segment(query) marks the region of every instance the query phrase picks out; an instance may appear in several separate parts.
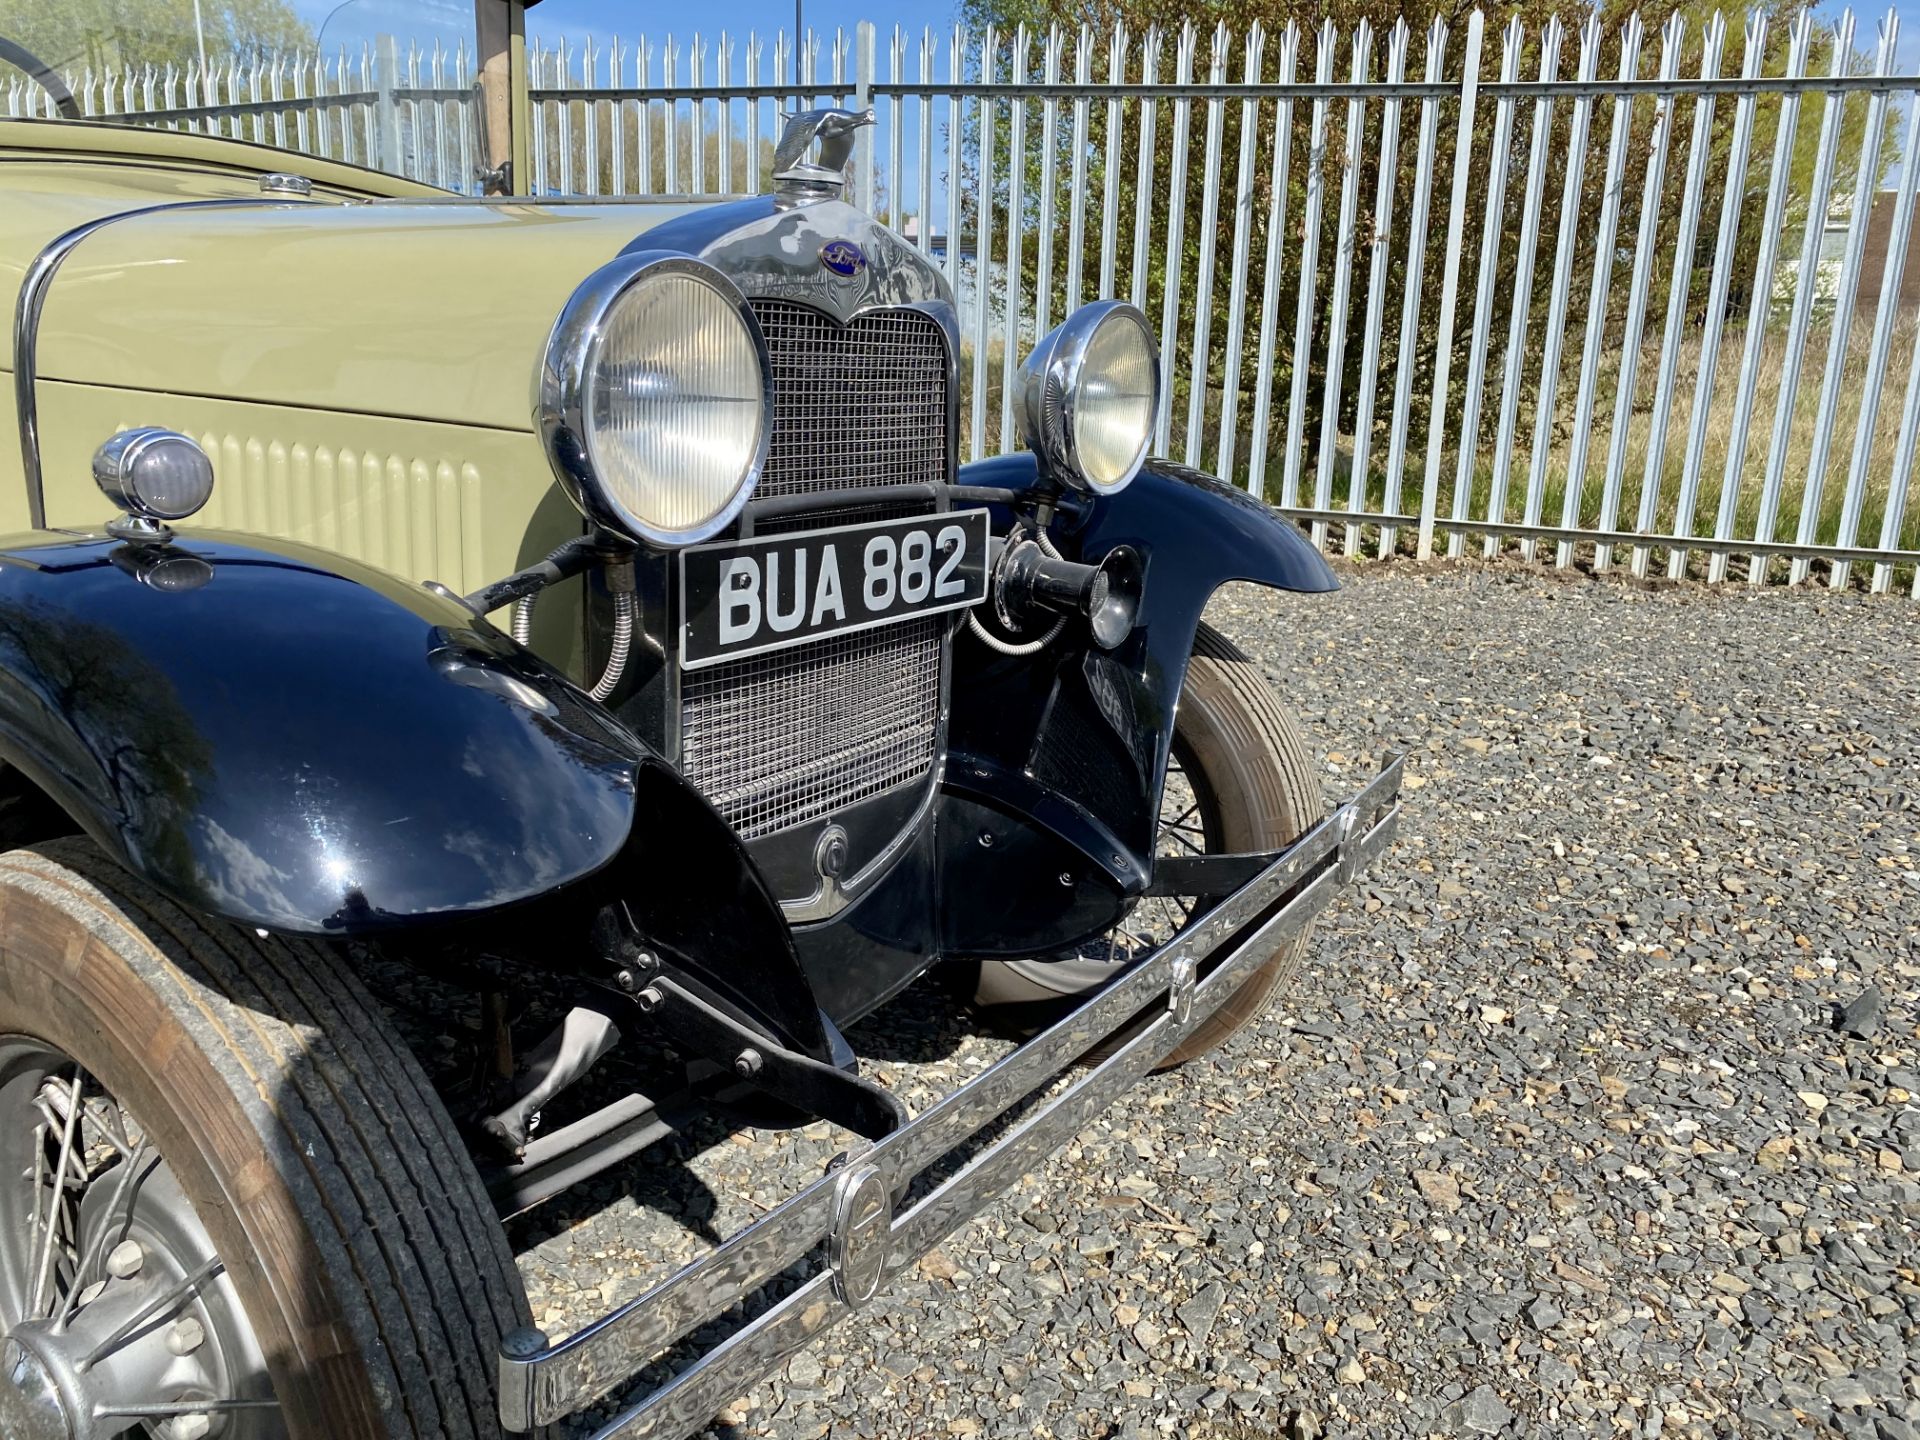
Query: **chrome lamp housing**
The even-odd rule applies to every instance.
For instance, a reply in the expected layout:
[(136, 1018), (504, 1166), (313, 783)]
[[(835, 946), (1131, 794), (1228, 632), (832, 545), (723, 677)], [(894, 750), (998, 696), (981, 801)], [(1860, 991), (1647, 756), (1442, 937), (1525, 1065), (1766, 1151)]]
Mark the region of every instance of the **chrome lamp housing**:
[(549, 338), (536, 379), (534, 419), (556, 476), (577, 507), (592, 522), (655, 546), (678, 547), (709, 539), (733, 521), (747, 502), (767, 457), (773, 404), (771, 363), (762, 331), (741, 291), (723, 272), (683, 254), (644, 252), (618, 257), (589, 276), (568, 299)]
[(92, 475), (103, 493), (123, 514), (108, 523), (107, 531), (119, 539), (162, 542), (172, 537), (167, 522), (186, 519), (199, 512), (211, 499), (215, 479), (212, 463), (204, 448), (188, 436), (162, 427), (142, 426), (119, 431), (100, 446), (92, 461)]
[(1157, 345), (1147, 317), (1131, 304), (1107, 299), (1082, 307), (1040, 341), (1022, 368), (1020, 398), (1027, 442), (1049, 475), (1077, 489), (1106, 495), (1121, 490), (1136, 477), (1146, 457), (1159, 407), (1161, 381)]

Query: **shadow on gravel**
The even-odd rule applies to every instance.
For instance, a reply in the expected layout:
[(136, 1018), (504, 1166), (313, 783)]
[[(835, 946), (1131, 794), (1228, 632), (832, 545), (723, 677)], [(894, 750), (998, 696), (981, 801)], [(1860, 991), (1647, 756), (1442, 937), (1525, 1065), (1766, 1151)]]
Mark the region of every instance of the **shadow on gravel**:
[(846, 1031), (846, 1039), (862, 1059), (901, 1063), (926, 1063), (948, 1059), (977, 1031), (965, 1010), (958, 1006), (946, 979), (931, 973)]
[[(509, 1243), (517, 1253), (538, 1242), (543, 1234), (565, 1231), (603, 1212), (623, 1197), (714, 1245), (724, 1238), (711, 1223), (720, 1201), (687, 1165), (689, 1158), (728, 1141), (743, 1128), (718, 1112), (701, 1112), (673, 1135), (592, 1179), (504, 1222)], [(408, 1041), (459, 1121), (474, 1109), (473, 1057), (479, 1026), (477, 997), (407, 966), (369, 954), (360, 957), (362, 972), (374, 985), (389, 1019)], [(679, 1066), (670, 1053), (658, 1046), (625, 1044), (604, 1058), (579, 1084), (558, 1099), (541, 1118), (545, 1126), (560, 1126), (624, 1094), (665, 1095), (679, 1084)], [(517, 1044), (528, 1045), (561, 1017), (561, 1004), (552, 1000), (531, 1002), (513, 1021)]]
[[(702, 1110), (671, 1138), (645, 1150), (574, 1191), (556, 1197), (507, 1222), (509, 1238), (516, 1250), (535, 1242), (541, 1234), (564, 1231), (599, 1214), (617, 1199), (626, 1198), (713, 1245), (727, 1238), (713, 1223), (719, 1199), (691, 1168), (691, 1162), (708, 1151), (766, 1133), (765, 1124), (715, 1108)], [(959, 1010), (941, 980), (929, 976), (847, 1030), (847, 1040), (862, 1061), (915, 1065), (949, 1060), (976, 1031), (963, 1010)], [(568, 1104), (597, 1103), (620, 1090), (658, 1083), (659, 1056), (624, 1055), (618, 1050), (604, 1059)], [(838, 1140), (851, 1144), (855, 1137), (840, 1135)]]
[(715, 1114), (701, 1116), (679, 1132), (600, 1174), (594, 1180), (552, 1198), (505, 1222), (509, 1243), (516, 1252), (538, 1241), (542, 1233), (565, 1231), (604, 1212), (616, 1199), (627, 1198), (639, 1209), (651, 1211), (709, 1244), (717, 1245), (727, 1237), (712, 1224), (720, 1204), (717, 1196), (687, 1165), (692, 1157), (726, 1142), (745, 1128)]

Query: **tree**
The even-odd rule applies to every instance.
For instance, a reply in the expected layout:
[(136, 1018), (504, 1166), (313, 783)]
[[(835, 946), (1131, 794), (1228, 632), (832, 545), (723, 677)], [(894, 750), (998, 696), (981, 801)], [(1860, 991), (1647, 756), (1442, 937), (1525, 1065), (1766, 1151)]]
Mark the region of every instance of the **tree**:
[[(1167, 254), (1178, 110), (1168, 101), (1158, 105), (1146, 260), (1148, 315), (1161, 324), (1168, 268), (1182, 276), (1175, 354), (1190, 351), (1200, 304), (1208, 308), (1209, 348), (1194, 368), (1209, 445), (1228, 389), (1236, 393), (1236, 464), (1244, 462), (1256, 399), (1252, 344), (1269, 246), (1278, 245), (1276, 364), (1268, 405), (1284, 409), (1298, 363), (1308, 366), (1302, 466), (1313, 469), (1325, 395), (1341, 397), (1335, 429), (1350, 436), (1356, 422), (1364, 324), (1384, 325), (1373, 424), (1384, 427), (1399, 370), (1413, 367), (1414, 434), (1422, 433), (1435, 357), (1458, 106), (1441, 99), (1426, 253), (1415, 296), (1420, 318), (1411, 350), (1401, 353), (1397, 300), (1386, 317), (1369, 313), (1367, 277), (1385, 109), (1376, 98), (1364, 106), (1358, 157), (1356, 231), (1338, 389), (1327, 384), (1340, 200), (1349, 152), (1347, 101), (1326, 102), (1319, 163), (1320, 233), (1314, 254), (1305, 256), (1301, 226), (1314, 173), (1310, 99), (1291, 106), (1282, 234), (1268, 236), (1276, 103), (1258, 104), (1251, 174), (1240, 175), (1241, 103), (1220, 106), (1221, 199), (1210, 229), (1203, 224), (1209, 106), (1195, 100), (1188, 115), (1180, 257)], [(1701, 223), (1690, 255), (1672, 258), (1695, 102), (1641, 95), (1625, 106), (1625, 174), (1606, 305), (1601, 313), (1610, 376), (1623, 346), (1644, 176), (1660, 105), (1667, 106), (1668, 152), (1641, 343), (1658, 343), (1670, 285), (1687, 285), (1690, 323), (1704, 308), (1737, 105), (1722, 95), (1713, 109)], [(1519, 243), (1533, 125), (1533, 103), (1516, 103), (1507, 148), (1493, 155), (1497, 105), (1484, 98), (1477, 108), (1469, 163), (1480, 169), (1468, 191), (1455, 348), (1464, 344), (1482, 282), (1479, 263), (1488, 181), (1503, 166), (1506, 184), (1492, 275), (1483, 417), (1498, 406), (1501, 362), (1518, 283)], [(1257, 21), (1268, 33), (1259, 79), (1275, 81), (1282, 34), (1297, 26), (1296, 81), (1314, 79), (1326, 20), (1333, 20), (1330, 79), (1352, 79), (1354, 33), (1364, 21), (1374, 29), (1373, 57), (1362, 79), (1383, 80), (1387, 40), (1399, 10), (1391, 1), (1229, 0), (1207, 8), (1196, 46), (1194, 80), (1207, 79), (1216, 22), (1227, 24), (1226, 79), (1244, 78), (1242, 36)], [(1073, 75), (1080, 44), (1091, 47), (1089, 75), (1105, 82), (1113, 26), (1124, 25), (1132, 43), (1126, 78), (1138, 80), (1140, 47), (1150, 26), (1163, 27), (1157, 82), (1174, 80), (1174, 39), (1192, 11), (1180, 0), (963, 0), (963, 14), (976, 33), (997, 27), (997, 78), (1008, 79), (1017, 26), (1030, 26), (1037, 57), (1050, 25), (1065, 28), (1063, 75)], [(1594, 100), (1567, 263), (1573, 277), (1555, 420), (1564, 431), (1596, 267), (1606, 271), (1596, 250), (1615, 100)], [(996, 234), (1013, 221), (1027, 234), (1021, 257), (1025, 293), (1049, 284), (1053, 319), (1063, 312), (1060, 279), (1071, 240), (1064, 198), (1047, 208), (1040, 194), (1043, 147), (1021, 158), (1022, 215), (1010, 218), (1008, 126), (1003, 115), (994, 128)], [(1557, 17), (1566, 28), (1556, 74), (1573, 78), (1583, 21), (1599, 21), (1598, 77), (1619, 75), (1628, 5), (1593, 7), (1526, 1), (1488, 21), (1481, 77), (1498, 75), (1507, 13), (1524, 26), (1515, 74), (1524, 81), (1539, 78), (1543, 27)], [(1768, 96), (1755, 109), (1729, 308), (1737, 320), (1748, 309), (1781, 103)], [(1569, 99), (1554, 101), (1540, 187), (1543, 198), (1527, 329), (1536, 356), (1547, 317), (1568, 154)], [(1387, 294), (1406, 298), (1407, 226), (1419, 173), (1420, 101), (1401, 106)], [(1683, 27), (1676, 74), (1698, 76), (1708, 4), (1642, 7), (1644, 33), (1635, 74), (1652, 79), (1661, 59), (1662, 27), (1676, 15)], [(1118, 293), (1133, 274), (1140, 107), (1127, 102), (1119, 151)], [(1806, 207), (1825, 99), (1804, 100), (1787, 176), (1800, 208), (1788, 216), (1788, 255), (1810, 222)], [(1865, 96), (1844, 101), (1832, 195), (1851, 196), (1859, 180)], [(1107, 105), (1091, 104), (1083, 167), (1090, 214), (1105, 191)], [(1763, 74), (1783, 74), (1795, 7), (1762, 0), (1767, 21)], [(1458, 2), (1440, 15), (1450, 30), (1442, 79), (1458, 84), (1469, 5)], [(1078, 144), (1063, 103), (1060, 124), (1041, 138), (1065, 187)], [(1721, 76), (1739, 75), (1747, 10), (1729, 10)], [(1314, 266), (1307, 346), (1293, 344), (1303, 263)], [(1192, 391), (1175, 366), (1172, 450), (1179, 453)], [(1834, 53), (1831, 29), (1815, 24), (1807, 73), (1825, 75)], [(1222, 341), (1239, 306), (1250, 338), (1231, 375)], [(1052, 215), (1053, 276), (1038, 275), (1035, 232)], [(1286, 458), (1279, 416), (1270, 427), (1268, 491)], [(1428, 46), (1417, 32), (1407, 48), (1406, 79), (1422, 78)], [(1239, 185), (1249, 188), (1253, 234), (1243, 238), (1232, 201)], [(1248, 244), (1247, 284), (1236, 290), (1229, 263), (1238, 237)], [(1448, 402), (1458, 414), (1468, 382), (1468, 366), (1452, 366)], [(1214, 284), (1204, 297), (1194, 294), (1204, 251), (1212, 251)], [(1885, 150), (1867, 165), (1870, 190), (1893, 152), (1891, 124)], [(982, 133), (975, 111), (964, 139), (977, 166)], [(1088, 272), (1100, 247), (1097, 224), (1087, 225)], [(1522, 374), (1528, 398), (1538, 395), (1538, 365)], [(1868, 57), (1852, 54), (1845, 68), (1862, 70)]]
[(237, 55), (249, 58), (269, 52), (295, 53), (311, 46), (315, 38), (286, 0), (200, 0), (198, 31), (193, 0), (0, 0), (0, 34), (23, 46), (56, 70), (73, 72), (171, 64), (182, 69), (198, 60), (202, 34), (208, 57)]

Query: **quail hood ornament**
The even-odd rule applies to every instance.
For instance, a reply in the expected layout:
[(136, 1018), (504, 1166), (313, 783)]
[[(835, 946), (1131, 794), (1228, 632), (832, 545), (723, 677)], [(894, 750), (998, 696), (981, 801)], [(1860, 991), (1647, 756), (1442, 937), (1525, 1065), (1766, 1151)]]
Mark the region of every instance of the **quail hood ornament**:
[[(787, 126), (775, 149), (773, 178), (783, 194), (818, 197), (836, 195), (845, 183), (845, 169), (850, 159), (857, 129), (875, 124), (874, 109), (858, 112), (831, 107), (783, 115)], [(808, 155), (817, 141), (819, 147), (817, 157), (809, 162)]]

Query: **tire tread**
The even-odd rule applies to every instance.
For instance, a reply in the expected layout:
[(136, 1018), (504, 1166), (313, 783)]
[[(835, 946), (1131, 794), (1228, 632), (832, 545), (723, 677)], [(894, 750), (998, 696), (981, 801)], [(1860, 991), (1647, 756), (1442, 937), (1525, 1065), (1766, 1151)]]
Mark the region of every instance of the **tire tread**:
[(297, 1199), (347, 1326), (356, 1338), (392, 1434), (405, 1440), (497, 1435), (492, 1372), (498, 1335), (528, 1320), (524, 1297), (501, 1229), (446, 1112), (425, 1076), (341, 955), (320, 943), (269, 938), (192, 915), (117, 866), (88, 841), (71, 838), (0, 856), (0, 871), (64, 892), (64, 907), (98, 935), (116, 928), (141, 934), (161, 964), (141, 966), (177, 1014), (197, 1013), (212, 1061), (256, 1126), (277, 1128), (285, 1143), (262, 1145), (269, 1155), (299, 1155), (301, 1167), (275, 1167)]

